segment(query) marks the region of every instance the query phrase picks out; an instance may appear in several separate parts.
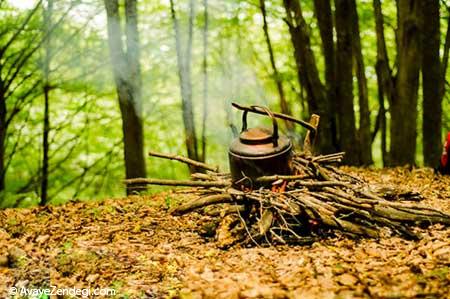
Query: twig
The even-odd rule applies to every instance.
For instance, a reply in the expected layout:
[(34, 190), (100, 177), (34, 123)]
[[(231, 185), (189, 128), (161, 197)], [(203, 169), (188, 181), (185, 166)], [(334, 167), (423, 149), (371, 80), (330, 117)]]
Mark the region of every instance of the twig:
[(224, 187), (231, 186), (231, 183), (226, 181), (203, 181), (181, 180), (160, 179), (142, 178), (136, 178), (132, 179), (127, 179), (123, 182), (128, 185), (134, 184), (138, 185), (142, 184), (143, 185), (147, 184), (150, 185), (157, 185), (178, 186), (185, 186), (208, 187)]
[(205, 169), (217, 173), (219, 170), (218, 166), (211, 166), (204, 163), (181, 156), (177, 155), (171, 155), (160, 153), (154, 152), (150, 151), (152, 152), (149, 152), (149, 156), (157, 157), (172, 160), (176, 160), (196, 167)]
[(195, 173), (191, 174), (191, 176), (193, 179), (203, 180), (210, 181), (218, 180), (216, 178), (210, 175), (202, 173)]
[(186, 213), (190, 212), (196, 209), (204, 207), (210, 205), (222, 203), (230, 203), (236, 200), (233, 197), (228, 194), (216, 194), (218, 195), (213, 195), (196, 199), (173, 209), (170, 213), (174, 215), (182, 215)]
[(304, 149), (306, 153), (312, 154), (314, 151), (314, 146), (317, 128), (319, 124), (320, 119), (319, 115), (315, 114), (313, 114), (310, 119), (310, 122), (309, 122), (315, 129), (315, 130), (312, 135), (311, 132), (313, 131), (308, 131), (304, 140)]
[(319, 187), (342, 186), (343, 187), (349, 186), (348, 185), (348, 184), (343, 182), (335, 181), (330, 181), (332, 180), (328, 181), (296, 181), (295, 183), (296, 185), (310, 188)]
[(290, 181), (295, 180), (300, 180), (308, 178), (311, 178), (311, 176), (307, 175), (274, 175), (270, 176), (266, 176), (258, 177), (256, 180), (256, 182), (262, 183), (266, 182), (270, 182), (280, 180)]
[(342, 159), (345, 154), (345, 152), (337, 152), (339, 153), (335, 153), (326, 155), (321, 155), (313, 157), (312, 160), (314, 162), (318, 162), (331, 161), (337, 159)]

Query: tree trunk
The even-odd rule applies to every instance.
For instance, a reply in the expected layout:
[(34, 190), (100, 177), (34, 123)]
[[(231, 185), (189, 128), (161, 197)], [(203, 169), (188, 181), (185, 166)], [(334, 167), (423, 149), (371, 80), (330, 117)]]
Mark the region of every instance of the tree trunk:
[[(448, 17), (447, 15), (447, 27), (443, 52), (442, 65), (442, 76), (441, 80), (443, 81), (443, 84), (441, 84), (441, 97), (443, 98), (445, 93), (446, 73), (448, 65), (450, 46), (450, 15)], [(448, 13), (450, 14), (450, 9), (449, 9)]]
[(0, 80), (0, 192), (4, 191), (5, 189), (5, 177), (6, 173), (5, 164), (5, 155), (6, 123), (6, 115), (7, 111), (6, 102), (4, 96), (3, 81), (1, 77)]
[(391, 104), (391, 120), (390, 135), (391, 139), (390, 150), (390, 157), (392, 165), (415, 165), (415, 160), (417, 129), (417, 106), (420, 65), (420, 32), (419, 19), (421, 6), (419, 0), (399, 0), (398, 3), (398, 71), (396, 85), (396, 97)]
[(349, 13), (351, 17), (352, 27), (352, 45), (354, 57), (356, 65), (356, 75), (358, 83), (359, 116), (358, 142), (360, 146), (360, 162), (364, 165), (369, 165), (373, 163), (372, 156), (372, 150), (370, 118), (370, 114), (368, 96), (367, 78), (366, 77), (360, 37), (359, 20), (357, 11), (356, 0), (350, 0), (349, 3), (350, 9)]
[(314, 55), (311, 47), (310, 38), (307, 25), (303, 17), (300, 3), (296, 0), (285, 0), (283, 1), (287, 16), (285, 20), (289, 28), (291, 39), (294, 49), (294, 57), (296, 62), (298, 79), (301, 87), (305, 88), (307, 101), (310, 114), (318, 114), (321, 118), (321, 124), (319, 127), (318, 141), (319, 151), (323, 153), (328, 153), (335, 152), (336, 149), (333, 144), (333, 139), (331, 127), (330, 112), (327, 103), (327, 95), (324, 87), (320, 79)]
[[(146, 177), (145, 161), (143, 151), (144, 147), (143, 132), (141, 113), (141, 108), (140, 89), (141, 81), (139, 63), (139, 41), (137, 32), (137, 21), (136, 0), (126, 0), (126, 14), (127, 52), (125, 52), (122, 41), (122, 31), (120, 25), (120, 20), (119, 9), (117, 0), (104, 0), (107, 13), (108, 35), (108, 40), (111, 59), (121, 113), (122, 119), (122, 127), (124, 143), (124, 153), (126, 173), (126, 178)], [(138, 190), (138, 188), (127, 188), (127, 195)]]
[(208, 113), (208, 105), (207, 107), (208, 101), (208, 24), (209, 20), (208, 19), (208, 0), (203, 0), (204, 12), (203, 40), (203, 61), (202, 65), (203, 79), (203, 110), (202, 117), (201, 140), (201, 148), (200, 161), (204, 162), (206, 159), (206, 125)]
[(51, 34), (50, 30), (51, 26), (53, 9), (53, 0), (47, 0), (47, 6), (44, 10), (44, 24), (45, 40), (43, 44), (44, 47), (43, 76), (44, 110), (43, 131), (43, 140), (42, 146), (43, 150), (42, 165), (41, 194), (40, 205), (45, 205), (48, 200), (48, 191), (49, 159), (49, 143), (50, 121), (49, 111), (50, 83), (50, 74), (51, 40)]
[[(377, 117), (376, 126), (381, 132), (381, 143), (380, 147), (382, 155), (383, 167), (389, 166), (387, 147), (387, 129), (386, 112), (384, 94), (384, 88), (381, 80), (382, 76), (380, 68), (378, 63), (376, 67), (377, 81), (378, 96), (379, 106), (379, 111)], [(376, 129), (373, 134), (372, 141), (374, 140), (378, 129)]]
[[(200, 160), (197, 144), (197, 139), (194, 119), (192, 99), (191, 65), (191, 56), (193, 36), (193, 22), (195, 11), (194, 1), (190, 0), (190, 12), (188, 28), (188, 38), (186, 50), (186, 53), (183, 52), (181, 41), (181, 37), (178, 20), (176, 14), (173, 0), (170, 0), (170, 6), (175, 36), (178, 70), (182, 102), (183, 121), (185, 130), (185, 142), (186, 144), (188, 157), (194, 160)], [(189, 167), (191, 173), (198, 171), (193, 165)]]
[(325, 62), (325, 78), (327, 94), (327, 103), (329, 114), (330, 126), (332, 142), (333, 146), (337, 149), (338, 145), (337, 122), (336, 117), (337, 113), (336, 90), (336, 58), (333, 31), (334, 26), (333, 23), (333, 17), (330, 2), (330, 0), (314, 0), (314, 7), (322, 43), (322, 51)]
[[(272, 45), (268, 29), (266, 8), (265, 5), (265, 0), (260, 0), (260, 7), (261, 13), (263, 17), (263, 28), (265, 39), (269, 54), (270, 61), (273, 73), (272, 76), (275, 82), (279, 96), (280, 104), (280, 109), (283, 114), (291, 115), (291, 110), (285, 96), (281, 77), (277, 68), (275, 60), (275, 55), (273, 51)], [(292, 130), (293, 126), (292, 122), (286, 121), (285, 123), (288, 130)]]
[(376, 28), (377, 52), (376, 72), (379, 96), (380, 114), (380, 124), (382, 136), (381, 149), (383, 157), (383, 165), (386, 166), (390, 165), (389, 153), (387, 150), (387, 136), (386, 132), (387, 128), (386, 115), (386, 111), (384, 103), (385, 99), (384, 94), (390, 104), (394, 101), (395, 93), (395, 89), (394, 78), (392, 77), (386, 45), (384, 33), (384, 23), (380, 0), (374, 0), (373, 3)]
[(423, 156), (425, 166), (435, 167), (438, 165), (442, 149), (441, 144), (442, 106), (442, 99), (441, 86), (445, 83), (442, 79), (441, 63), (439, 55), (440, 45), (440, 25), (439, 0), (421, 0), (421, 10), (423, 14), (423, 24), (427, 25), (422, 27), (422, 43), (423, 47), (422, 56), (422, 71), (423, 93), (423, 124), (422, 128), (423, 140)]
[(125, 104), (121, 110), (126, 112), (128, 119), (127, 125), (124, 131), (127, 148), (126, 160), (128, 160), (127, 171), (128, 175), (127, 178), (142, 177), (146, 177), (146, 172), (144, 152), (144, 141), (142, 119), (141, 78), (139, 42), (139, 37), (137, 25), (138, 24), (137, 15), (137, 5), (136, 0), (125, 0), (126, 31), (126, 37), (127, 45), (126, 58), (129, 68), (127, 84), (130, 95), (126, 101), (120, 101)]
[(126, 56), (129, 68), (129, 74), (130, 78), (128, 78), (131, 88), (134, 105), (135, 109), (139, 115), (142, 110), (142, 85), (140, 61), (140, 44), (139, 40), (137, 6), (136, 0), (125, 0), (125, 9), (126, 29), (125, 33), (126, 39)]
[(346, 152), (345, 159), (345, 163), (353, 165), (360, 165), (359, 154), (359, 146), (356, 140), (355, 114), (353, 104), (353, 85), (352, 62), (353, 53), (352, 48), (352, 25), (351, 18), (349, 14), (350, 6), (350, 0), (335, 0), (337, 43), (336, 59), (337, 63), (337, 80), (336, 98), (338, 102), (338, 122), (340, 149)]

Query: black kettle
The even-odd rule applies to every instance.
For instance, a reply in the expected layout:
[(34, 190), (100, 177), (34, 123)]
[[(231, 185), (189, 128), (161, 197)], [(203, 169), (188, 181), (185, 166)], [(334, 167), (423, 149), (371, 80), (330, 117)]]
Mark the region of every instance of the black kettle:
[[(239, 136), (232, 141), (228, 151), (229, 163), (233, 184), (239, 186), (246, 186), (252, 188), (260, 186), (255, 179), (262, 176), (276, 175), (286, 175), (291, 174), (292, 170), (291, 164), (292, 160), (293, 146), (291, 140), (283, 135), (279, 134), (278, 125), (276, 118), (280, 118), (296, 122), (304, 126), (312, 132), (314, 138), (316, 130), (315, 127), (308, 123), (291, 117), (286, 115), (272, 112), (267, 107), (254, 105), (249, 107), (241, 106), (232, 102), (233, 107), (244, 111), (242, 118), (242, 128)], [(247, 118), (248, 112), (267, 115), (272, 121), (272, 130), (265, 128), (247, 128)]]

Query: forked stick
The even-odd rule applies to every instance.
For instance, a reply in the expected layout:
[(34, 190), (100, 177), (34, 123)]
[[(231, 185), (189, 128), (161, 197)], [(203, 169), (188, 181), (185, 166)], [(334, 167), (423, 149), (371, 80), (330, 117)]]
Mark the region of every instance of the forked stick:
[[(317, 131), (316, 134), (313, 136), (311, 136), (311, 132), (309, 131), (308, 131), (304, 140), (304, 151), (309, 153), (312, 154), (314, 153), (314, 145), (317, 138)], [(310, 119), (309, 123), (317, 130), (319, 124), (320, 118), (320, 116), (316, 114), (313, 114)]]

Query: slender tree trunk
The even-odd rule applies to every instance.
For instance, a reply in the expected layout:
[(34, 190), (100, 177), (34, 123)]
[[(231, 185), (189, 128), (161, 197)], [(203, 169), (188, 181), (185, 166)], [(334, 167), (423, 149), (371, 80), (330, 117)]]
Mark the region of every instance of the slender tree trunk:
[[(387, 167), (389, 163), (388, 159), (387, 144), (387, 129), (386, 112), (384, 94), (384, 89), (381, 78), (382, 78), (381, 72), (378, 63), (376, 67), (377, 80), (378, 96), (379, 106), (379, 110), (376, 123), (377, 126), (381, 132), (381, 151), (382, 155), (383, 167)], [(375, 138), (378, 129), (375, 129), (372, 138), (372, 143)]]
[(314, 7), (322, 43), (322, 51), (325, 62), (325, 78), (327, 94), (327, 103), (329, 114), (330, 125), (332, 142), (334, 147), (337, 149), (339, 142), (338, 143), (337, 122), (336, 117), (337, 113), (336, 90), (336, 57), (333, 33), (333, 17), (331, 7), (330, 0), (314, 0)]
[(130, 84), (135, 109), (140, 118), (140, 113), (142, 110), (142, 81), (141, 77), (140, 54), (140, 47), (138, 25), (137, 0), (125, 0), (125, 14), (126, 24), (125, 28), (126, 44), (126, 57), (128, 62), (130, 78), (128, 80)]
[[(265, 4), (265, 0), (260, 0), (260, 7), (261, 13), (263, 17), (263, 28), (265, 39), (269, 54), (270, 61), (272, 69), (272, 76), (275, 82), (279, 96), (280, 109), (283, 114), (291, 115), (291, 110), (285, 96), (282, 80), (275, 62), (275, 54), (274, 54), (270, 37), (267, 21), (267, 14)], [(293, 124), (287, 120), (285, 123), (288, 130), (293, 130)]]
[(372, 158), (372, 151), (370, 115), (368, 96), (367, 78), (366, 77), (360, 37), (359, 20), (357, 11), (356, 0), (350, 0), (349, 3), (350, 9), (349, 13), (351, 17), (352, 27), (352, 45), (354, 57), (356, 64), (356, 75), (358, 83), (359, 118), (359, 127), (358, 136), (360, 147), (360, 162), (364, 165), (369, 165), (373, 163)]
[(203, 79), (203, 110), (202, 117), (201, 140), (201, 150), (200, 161), (204, 162), (206, 159), (206, 125), (208, 113), (208, 105), (207, 107), (208, 101), (208, 24), (209, 20), (208, 19), (208, 0), (203, 0), (204, 12), (203, 40), (203, 61), (202, 65)]
[(415, 160), (417, 129), (417, 108), (420, 65), (420, 10), (421, 8), (419, 0), (398, 0), (398, 72), (396, 84), (396, 97), (391, 104), (391, 124), (390, 131), (391, 143), (390, 157), (392, 165), (415, 165)]
[(359, 146), (356, 139), (355, 113), (353, 103), (353, 85), (352, 62), (353, 53), (352, 48), (352, 28), (351, 17), (349, 16), (350, 4), (350, 0), (335, 0), (337, 43), (336, 59), (337, 63), (337, 80), (339, 83), (337, 86), (336, 93), (338, 104), (338, 121), (340, 149), (346, 152), (345, 162), (352, 165), (360, 165), (359, 154)]
[[(183, 120), (185, 131), (185, 142), (186, 144), (188, 157), (195, 160), (200, 160), (197, 145), (197, 139), (194, 119), (192, 99), (191, 66), (191, 56), (193, 36), (193, 21), (195, 13), (195, 8), (194, 1), (190, 0), (190, 12), (188, 28), (188, 38), (186, 50), (186, 53), (183, 53), (180, 30), (178, 20), (176, 14), (173, 0), (170, 0), (170, 6), (175, 36), (176, 47), (178, 67), (178, 72), (181, 90), (182, 106)], [(191, 173), (199, 170), (192, 166), (189, 167)]]
[[(128, 48), (126, 53), (123, 46), (122, 37), (123, 33), (120, 24), (120, 20), (119, 9), (117, 0), (104, 0), (107, 13), (108, 35), (108, 40), (111, 59), (121, 113), (122, 119), (122, 127), (124, 142), (124, 154), (126, 173), (126, 178), (146, 177), (145, 161), (143, 152), (144, 146), (143, 131), (141, 115), (140, 82), (141, 82), (139, 64), (139, 43), (137, 31), (137, 23), (136, 0), (126, 0), (125, 9), (126, 13), (127, 41)], [(130, 194), (134, 191), (138, 191), (138, 188), (128, 188), (126, 194)]]
[(50, 130), (49, 107), (49, 100), (50, 86), (45, 82), (44, 89), (44, 113), (43, 138), (43, 144), (42, 142), (43, 148), (42, 167), (41, 190), (41, 194), (40, 205), (46, 205), (48, 198), (48, 187), (49, 165), (49, 134)]
[[(445, 37), (445, 42), (443, 51), (442, 66), (442, 77), (441, 79), (443, 83), (441, 85), (441, 96), (443, 99), (445, 92), (446, 74), (448, 65), (450, 46), (450, 15), (448, 16), (447, 17), (447, 29)], [(448, 11), (448, 14), (450, 14), (450, 11)]]
[(394, 80), (390, 66), (386, 45), (384, 33), (384, 23), (380, 0), (374, 0), (373, 3), (376, 28), (377, 52), (376, 72), (379, 95), (380, 114), (380, 118), (382, 134), (381, 150), (383, 155), (383, 165), (386, 166), (390, 165), (390, 156), (387, 147), (387, 136), (386, 132), (387, 128), (386, 115), (386, 111), (384, 103), (385, 99), (384, 96), (385, 94), (389, 103), (393, 103), (395, 99), (395, 87)]
[(41, 196), (40, 205), (45, 205), (48, 200), (48, 187), (49, 165), (49, 139), (50, 125), (49, 106), (51, 86), (50, 83), (50, 74), (51, 40), (51, 35), (50, 30), (52, 21), (53, 5), (53, 0), (47, 0), (47, 6), (44, 10), (44, 24), (45, 40), (43, 46), (44, 46), (43, 77), (44, 108), (43, 139), (42, 175), (41, 184)]
[(283, 1), (287, 16), (285, 20), (289, 28), (291, 39), (294, 49), (294, 57), (296, 62), (299, 85), (305, 88), (307, 101), (310, 114), (314, 113), (320, 115), (321, 119), (321, 123), (319, 127), (318, 141), (319, 151), (323, 153), (328, 153), (335, 152), (331, 127), (330, 114), (329, 108), (327, 104), (327, 96), (325, 88), (320, 80), (318, 71), (314, 55), (311, 46), (310, 38), (307, 25), (303, 17), (300, 3), (296, 0), (285, 0)]
[(425, 166), (435, 167), (438, 165), (442, 149), (441, 144), (442, 108), (442, 100), (441, 85), (445, 83), (442, 79), (442, 74), (441, 63), (439, 55), (440, 45), (440, 25), (439, 0), (421, 0), (421, 10), (423, 14), (423, 24), (427, 25), (422, 27), (422, 50), (422, 71), (423, 93), (423, 123), (422, 127), (423, 143), (423, 156)]
[(137, 0), (125, 0), (126, 34), (126, 39), (127, 49), (125, 57), (129, 67), (127, 82), (128, 89), (131, 96), (122, 101), (123, 105), (122, 109), (127, 115), (127, 124), (124, 131), (125, 138), (126, 148), (127, 173), (127, 177), (146, 177), (146, 167), (144, 153), (144, 136), (142, 120), (141, 78), (140, 59), (140, 53), (139, 49), (140, 45), (137, 24), (138, 24), (137, 5)]
[(6, 114), (7, 112), (6, 101), (4, 97), (5, 92), (3, 88), (3, 81), (0, 76), (0, 192), (5, 191), (5, 177), (6, 173), (5, 164), (5, 152), (6, 130)]

